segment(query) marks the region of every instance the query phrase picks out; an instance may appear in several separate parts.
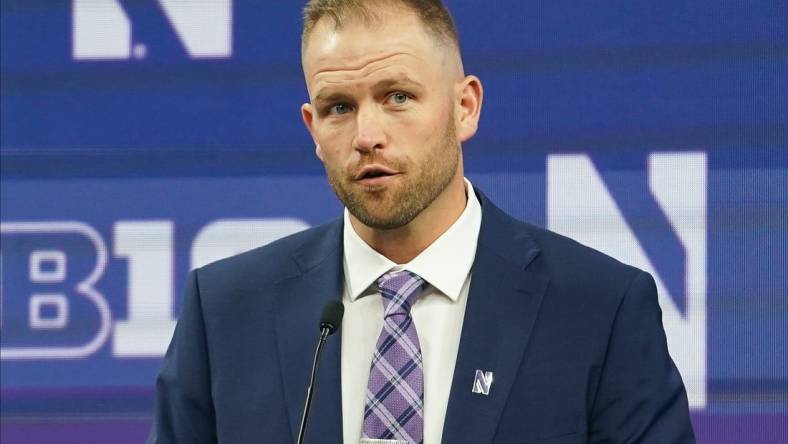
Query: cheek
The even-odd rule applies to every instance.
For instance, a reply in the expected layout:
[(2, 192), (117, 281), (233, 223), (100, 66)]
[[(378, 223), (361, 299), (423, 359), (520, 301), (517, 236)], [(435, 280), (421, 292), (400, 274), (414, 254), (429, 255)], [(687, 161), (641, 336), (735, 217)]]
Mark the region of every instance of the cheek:
[(431, 146), (445, 137), (447, 118), (445, 110), (440, 110), (428, 115), (424, 115), (421, 119), (411, 124), (404, 134), (408, 134), (412, 143), (423, 148), (427, 146)]
[(442, 113), (446, 111), (441, 110), (435, 111), (424, 109), (419, 112), (396, 119), (392, 119), (389, 134), (392, 139), (406, 141), (409, 145), (418, 146), (439, 136), (443, 132), (444, 122)]
[(348, 144), (345, 132), (342, 128), (335, 128), (328, 127), (322, 128), (315, 132), (315, 137), (317, 142), (321, 147), (324, 155), (333, 157), (342, 152), (344, 146)]
[(351, 158), (355, 150), (352, 149), (352, 136), (344, 128), (326, 128), (316, 132), (315, 137), (316, 141), (320, 147), (323, 162), (325, 166), (333, 169), (337, 168), (341, 168), (352, 162)]

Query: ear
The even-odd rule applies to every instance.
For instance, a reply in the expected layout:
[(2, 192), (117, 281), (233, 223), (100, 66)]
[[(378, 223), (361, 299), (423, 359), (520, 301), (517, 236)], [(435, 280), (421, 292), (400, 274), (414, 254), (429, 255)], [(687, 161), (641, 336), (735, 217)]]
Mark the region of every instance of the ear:
[(317, 142), (314, 132), (313, 127), (313, 118), (314, 116), (312, 106), (308, 103), (304, 103), (301, 107), (301, 112), (302, 118), (306, 127), (310, 134), (316, 147), (315, 149), (317, 157), (323, 162), (323, 154), (320, 146)]
[(474, 136), (477, 130), (483, 101), (483, 87), (480, 79), (472, 75), (468, 75), (457, 86), (457, 99), (456, 114), (457, 136), (459, 141), (463, 142)]

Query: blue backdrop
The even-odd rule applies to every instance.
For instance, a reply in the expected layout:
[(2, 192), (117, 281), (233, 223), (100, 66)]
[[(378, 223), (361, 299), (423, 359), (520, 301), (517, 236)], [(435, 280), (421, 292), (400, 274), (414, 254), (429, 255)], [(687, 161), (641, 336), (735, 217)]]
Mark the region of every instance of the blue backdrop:
[[(0, 23), (0, 149), (2, 244), (0, 252), (1, 414), (2, 442), (140, 442), (149, 426), (154, 380), (179, 309), (182, 278), (190, 268), (339, 216), (341, 207), (330, 190), (298, 112), (307, 97), (300, 66), (300, 6), (293, 2), (150, 0), (2, 0)], [(784, 1), (545, 2), (449, 0), (460, 33), (466, 70), (481, 77), (486, 89), (479, 134), (464, 147), (468, 177), (502, 207), (521, 219), (559, 231), (651, 272), (657, 279), (670, 349), (688, 386), (693, 419), (701, 443), (788, 442), (788, 7)]]

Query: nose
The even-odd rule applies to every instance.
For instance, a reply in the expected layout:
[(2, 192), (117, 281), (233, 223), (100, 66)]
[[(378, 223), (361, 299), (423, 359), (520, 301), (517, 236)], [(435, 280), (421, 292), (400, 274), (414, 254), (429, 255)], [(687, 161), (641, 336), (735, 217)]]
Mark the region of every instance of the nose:
[(354, 148), (360, 152), (364, 153), (368, 153), (372, 152), (376, 149), (381, 149), (385, 147), (387, 141), (385, 132), (383, 128), (382, 115), (369, 106), (364, 109), (359, 109), (357, 113), (357, 123), (356, 134), (354, 142)]

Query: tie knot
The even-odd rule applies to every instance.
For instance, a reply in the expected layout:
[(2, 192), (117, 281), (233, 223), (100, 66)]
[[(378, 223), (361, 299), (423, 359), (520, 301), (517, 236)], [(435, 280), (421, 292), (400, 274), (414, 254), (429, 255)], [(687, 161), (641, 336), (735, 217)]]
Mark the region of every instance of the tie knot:
[(377, 283), (384, 302), (384, 317), (386, 317), (397, 314), (409, 315), (411, 308), (421, 293), (425, 283), (424, 279), (416, 274), (406, 270), (400, 271), (392, 271), (385, 273), (378, 278)]

